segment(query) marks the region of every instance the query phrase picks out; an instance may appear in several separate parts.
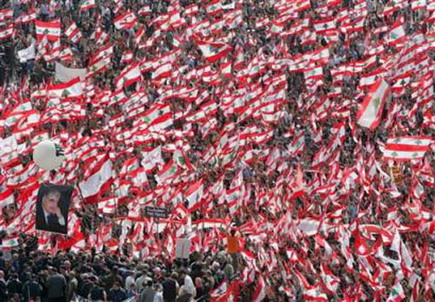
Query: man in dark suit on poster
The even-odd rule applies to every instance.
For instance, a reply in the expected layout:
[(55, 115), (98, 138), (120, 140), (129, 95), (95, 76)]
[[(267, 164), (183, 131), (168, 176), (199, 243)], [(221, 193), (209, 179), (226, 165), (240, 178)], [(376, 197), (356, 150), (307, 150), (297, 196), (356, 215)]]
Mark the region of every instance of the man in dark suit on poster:
[(47, 184), (43, 184), (39, 189), (36, 210), (36, 229), (65, 234), (67, 234), (68, 210), (73, 187), (67, 186), (60, 186)]

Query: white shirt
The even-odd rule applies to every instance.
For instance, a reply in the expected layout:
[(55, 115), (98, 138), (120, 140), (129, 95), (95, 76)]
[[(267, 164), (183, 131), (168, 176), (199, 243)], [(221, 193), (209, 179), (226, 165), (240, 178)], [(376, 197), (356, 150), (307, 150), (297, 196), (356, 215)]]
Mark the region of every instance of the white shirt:
[(186, 275), (184, 281), (184, 288), (185, 292), (190, 294), (194, 296), (196, 295), (196, 289), (193, 283), (193, 282), (192, 278), (188, 275)]

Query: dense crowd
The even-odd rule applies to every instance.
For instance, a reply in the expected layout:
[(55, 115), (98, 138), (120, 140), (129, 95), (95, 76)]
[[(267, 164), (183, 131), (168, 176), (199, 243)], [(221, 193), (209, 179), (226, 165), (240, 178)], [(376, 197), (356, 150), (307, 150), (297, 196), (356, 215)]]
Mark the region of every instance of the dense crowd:
[[(433, 151), (431, 147), (420, 160), (388, 160), (382, 155), (389, 137), (433, 138), (434, 122), (433, 109), (435, 30), (435, 2), (431, 0), (254, 0), (200, 1), (114, 0), (16, 1), (1, 0), (0, 8), (0, 191), (2, 254), (0, 262), (0, 301), (61, 301), (78, 299), (84, 301), (240, 301), (426, 301), (435, 300), (435, 184)], [(75, 188), (69, 213), (67, 236), (35, 230), (35, 204), (40, 183), (73, 184)], [(364, 128), (357, 122), (361, 104), (380, 78), (387, 82), (389, 94), (376, 125)], [(43, 172), (32, 160), (32, 148), (44, 138), (57, 142), (67, 155), (61, 169)], [(188, 238), (191, 243), (189, 259), (176, 258), (177, 238)], [(168, 219), (156, 219), (145, 216), (145, 205), (168, 208)], [(236, 240), (237, 250), (230, 251), (231, 240)]]

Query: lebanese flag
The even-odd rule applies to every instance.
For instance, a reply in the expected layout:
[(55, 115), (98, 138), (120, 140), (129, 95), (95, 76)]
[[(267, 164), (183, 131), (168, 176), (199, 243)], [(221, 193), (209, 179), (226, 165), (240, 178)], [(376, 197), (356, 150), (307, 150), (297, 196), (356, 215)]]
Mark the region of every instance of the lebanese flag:
[(129, 29), (133, 27), (137, 24), (137, 18), (134, 13), (130, 12), (127, 12), (126, 14), (119, 16), (116, 18), (114, 20), (115, 27), (119, 30), (124, 30)]
[(402, 43), (406, 40), (406, 36), (405, 31), (403, 25), (403, 21), (399, 20), (397, 20), (393, 25), (390, 31), (387, 36), (387, 43), (390, 45), (396, 45), (400, 43)]
[(320, 20), (318, 21), (314, 21), (314, 28), (317, 33), (321, 33), (334, 29), (336, 29), (336, 23), (334, 18), (332, 16), (332, 18)]
[(152, 74), (152, 79), (154, 80), (158, 80), (170, 77), (172, 73), (172, 65), (169, 61), (158, 66), (154, 72)]
[(48, 40), (53, 42), (58, 40), (60, 38), (61, 30), (61, 25), (60, 20), (51, 21), (47, 22), (36, 20), (35, 23), (36, 31), (36, 35), (38, 42), (38, 43), (42, 40), (44, 36), (48, 36), (47, 37)]
[(14, 30), (13, 24), (10, 24), (9, 26), (0, 29), (0, 40), (7, 39), (11, 38), (13, 36)]
[(68, 39), (74, 43), (78, 43), (82, 38), (82, 35), (80, 29), (76, 26), (75, 22), (71, 23), (69, 27), (66, 29), (65, 34), (68, 38)]
[(141, 79), (141, 72), (139, 68), (139, 65), (140, 64), (136, 63), (126, 67), (123, 70), (116, 80), (116, 85), (118, 89), (122, 88), (123, 87), (127, 87)]
[(255, 302), (259, 302), (263, 301), (266, 297), (266, 287), (263, 279), (261, 275), (258, 276), (258, 281), (257, 286), (254, 293), (253, 301)]
[(399, 161), (418, 160), (423, 158), (430, 145), (432, 141), (430, 137), (420, 136), (402, 136), (404, 137), (389, 138), (385, 146), (383, 153), (385, 159), (389, 159)]
[(0, 193), (0, 209), (2, 209), (4, 207), (14, 203), (14, 199), (13, 190), (9, 189), (6, 189), (4, 192)]
[(1, 247), (4, 249), (10, 249), (14, 247), (19, 245), (18, 239), (18, 235), (15, 235), (17, 236), (6, 238), (5, 237), (2, 241), (2, 243)]
[(200, 199), (202, 198), (204, 186), (203, 185), (203, 180), (201, 179), (188, 188), (184, 195), (186, 199), (187, 199), (189, 203), (188, 205), (189, 211), (194, 211), (199, 204)]
[(75, 97), (80, 97), (84, 95), (83, 85), (82, 84), (80, 80), (80, 78), (76, 78), (66, 83), (57, 84), (53, 85), (50, 85), (47, 90), (47, 95), (50, 97), (66, 97), (70, 98)]
[(172, 160), (171, 159), (157, 174), (157, 176), (159, 183), (165, 182), (168, 180), (175, 178), (178, 173), (178, 167), (176, 163)]
[(206, 60), (210, 61), (208, 62), (213, 62), (227, 55), (231, 50), (231, 46), (225, 43), (217, 42), (216, 42), (197, 41), (198, 46), (203, 54)]
[(23, 24), (33, 22), (36, 20), (36, 11), (34, 10), (30, 10), (30, 11), (26, 13), (21, 15), (15, 20), (15, 24)]
[(218, 14), (222, 13), (223, 10), (222, 5), (219, 1), (219, 0), (215, 1), (211, 1), (214, 3), (212, 3), (206, 7), (206, 10), (209, 15), (214, 16)]
[(390, 96), (391, 88), (385, 80), (379, 79), (372, 85), (368, 94), (365, 98), (357, 114), (357, 124), (364, 127), (374, 130), (379, 124), (382, 116), (382, 112), (387, 99)]
[(387, 302), (399, 302), (404, 300), (406, 296), (400, 283), (400, 280), (396, 280), (396, 281), (393, 287), (389, 296), (386, 301)]
[(96, 7), (96, 5), (95, 0), (86, 0), (81, 4), (80, 9), (82, 11), (86, 10)]
[(97, 199), (100, 191), (104, 192), (110, 187), (113, 174), (111, 161), (105, 158), (95, 166), (93, 170), (92, 175), (85, 180), (78, 184), (81, 192), (82, 197), (89, 203), (94, 203), (98, 201)]

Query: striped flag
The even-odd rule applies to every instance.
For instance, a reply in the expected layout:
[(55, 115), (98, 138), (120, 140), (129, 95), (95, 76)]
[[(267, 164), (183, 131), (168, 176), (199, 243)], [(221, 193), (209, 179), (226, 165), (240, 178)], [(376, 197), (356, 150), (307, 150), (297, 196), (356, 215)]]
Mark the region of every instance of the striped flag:
[(391, 87), (382, 79), (378, 79), (375, 83), (370, 89), (369, 93), (364, 100), (357, 114), (357, 122), (360, 126), (368, 128), (374, 130), (379, 124), (381, 119), (383, 108), (389, 95), (390, 95)]
[(82, 35), (80, 29), (76, 26), (75, 22), (72, 22), (69, 27), (65, 30), (65, 34), (68, 38), (68, 39), (74, 43), (78, 43), (82, 38)]
[(385, 159), (397, 160), (398, 161), (418, 160), (423, 158), (430, 145), (432, 141), (430, 137), (418, 136), (402, 136), (404, 137), (389, 138), (385, 146), (383, 153)]
[(17, 236), (6, 238), (5, 237), (2, 241), (2, 243), (1, 247), (4, 249), (9, 249), (19, 245), (18, 239), (18, 235), (15, 235)]
[(47, 22), (36, 20), (35, 23), (36, 32), (36, 36), (39, 43), (43, 38), (45, 36), (46, 36), (48, 40), (53, 42), (58, 40), (60, 37), (61, 29), (61, 25), (60, 20), (51, 21)]
[(253, 301), (255, 302), (259, 302), (263, 301), (266, 297), (266, 287), (264, 281), (264, 280), (260, 274), (257, 279), (258, 279), (257, 286), (254, 293)]
[(48, 87), (47, 92), (48, 96), (55, 97), (78, 97), (83, 96), (84, 92), (82, 83), (81, 82), (80, 78), (76, 78), (66, 83), (51, 85)]
[(13, 24), (10, 24), (10, 25), (4, 28), (0, 28), (0, 40), (7, 39), (11, 38), (13, 36), (14, 30)]
[(178, 171), (177, 164), (172, 160), (171, 159), (157, 174), (157, 178), (159, 183), (165, 182), (171, 179), (175, 178), (178, 173)]
[(127, 87), (141, 79), (141, 72), (139, 68), (139, 64), (138, 63), (127, 66), (124, 69), (121, 73), (116, 80), (116, 85), (118, 89), (123, 87)]
[(406, 40), (406, 35), (402, 21), (398, 20), (393, 25), (387, 37), (387, 41), (389, 45), (396, 45), (402, 43)]
[(14, 203), (14, 199), (13, 190), (9, 189), (6, 189), (4, 192), (0, 193), (0, 209), (2, 209), (4, 207)]
[(108, 161), (105, 157), (101, 162), (97, 164), (94, 169), (91, 176), (86, 179), (80, 183), (79, 182), (79, 187), (83, 198), (87, 200), (87, 202), (95, 202), (98, 195), (100, 191), (104, 191), (104, 189), (110, 187), (111, 181), (113, 174), (112, 168), (112, 164), (109, 159)]
[(86, 0), (81, 4), (80, 9), (82, 11), (86, 10), (96, 7), (96, 5), (95, 0)]
[(195, 210), (198, 203), (202, 197), (203, 193), (203, 188), (204, 188), (203, 184), (203, 180), (201, 179), (188, 188), (184, 195), (186, 199), (187, 199), (189, 203), (188, 207), (190, 211)]
[(198, 46), (206, 60), (210, 61), (208, 62), (213, 62), (227, 55), (231, 50), (231, 46), (225, 43), (217, 42), (213, 42), (197, 41)]
[(132, 28), (133, 27), (137, 24), (137, 18), (134, 13), (131, 12), (127, 12), (126, 14), (118, 16), (118, 17), (114, 19), (114, 23), (115, 27), (119, 30), (123, 30)]

